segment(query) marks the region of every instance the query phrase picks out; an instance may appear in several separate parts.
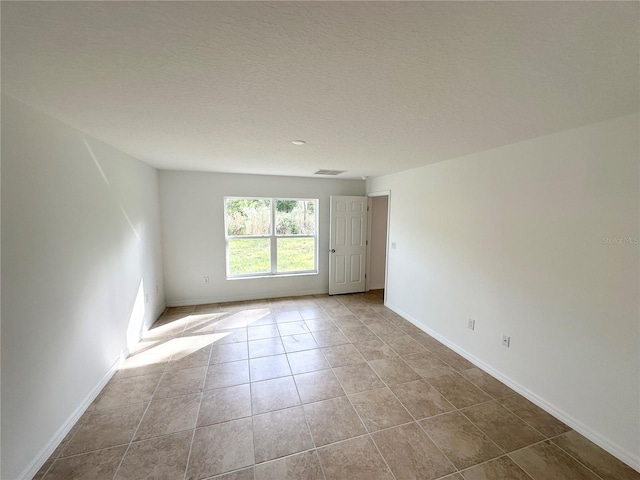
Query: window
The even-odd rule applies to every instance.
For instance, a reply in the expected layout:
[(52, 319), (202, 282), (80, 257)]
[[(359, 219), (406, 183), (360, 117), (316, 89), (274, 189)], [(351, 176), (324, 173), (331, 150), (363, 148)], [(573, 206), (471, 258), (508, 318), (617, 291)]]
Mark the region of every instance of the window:
[(304, 273), (317, 273), (317, 231), (318, 199), (239, 198), (225, 197), (225, 218), (227, 277), (234, 277)]

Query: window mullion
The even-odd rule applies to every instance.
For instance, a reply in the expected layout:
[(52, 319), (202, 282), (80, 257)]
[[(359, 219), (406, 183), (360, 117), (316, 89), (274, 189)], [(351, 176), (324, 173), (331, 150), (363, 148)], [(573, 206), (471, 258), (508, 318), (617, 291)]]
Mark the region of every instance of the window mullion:
[(271, 201), (271, 220), (270, 218), (271, 236), (270, 244), (271, 250), (271, 273), (276, 275), (277, 271), (277, 244), (275, 222), (275, 198), (272, 198)]

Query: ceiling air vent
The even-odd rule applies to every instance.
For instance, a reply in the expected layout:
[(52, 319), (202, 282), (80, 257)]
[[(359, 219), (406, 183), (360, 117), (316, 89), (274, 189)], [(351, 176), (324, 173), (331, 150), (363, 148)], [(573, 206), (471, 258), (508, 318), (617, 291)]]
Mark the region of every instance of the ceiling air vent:
[(332, 170), (320, 169), (313, 174), (318, 175), (328, 175), (335, 176), (343, 173), (347, 171), (341, 170)]

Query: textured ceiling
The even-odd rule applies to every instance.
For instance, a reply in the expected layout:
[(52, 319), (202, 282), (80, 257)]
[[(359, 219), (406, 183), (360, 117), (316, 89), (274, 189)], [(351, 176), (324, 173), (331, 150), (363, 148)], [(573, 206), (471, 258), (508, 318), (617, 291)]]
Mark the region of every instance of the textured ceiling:
[[(374, 176), (406, 169), (638, 111), (639, 85), (639, 3), (633, 2), (221, 2), (2, 2), (2, 91), (159, 168), (307, 176), (321, 168), (348, 171), (342, 177)], [(304, 147), (291, 145), (296, 138), (308, 141)]]

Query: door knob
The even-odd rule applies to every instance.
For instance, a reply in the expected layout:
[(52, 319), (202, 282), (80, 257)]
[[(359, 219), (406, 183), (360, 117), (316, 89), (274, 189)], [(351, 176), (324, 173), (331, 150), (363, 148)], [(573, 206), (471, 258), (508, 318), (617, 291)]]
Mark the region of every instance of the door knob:
[(336, 250), (334, 249), (330, 249), (330, 253), (335, 253)]

